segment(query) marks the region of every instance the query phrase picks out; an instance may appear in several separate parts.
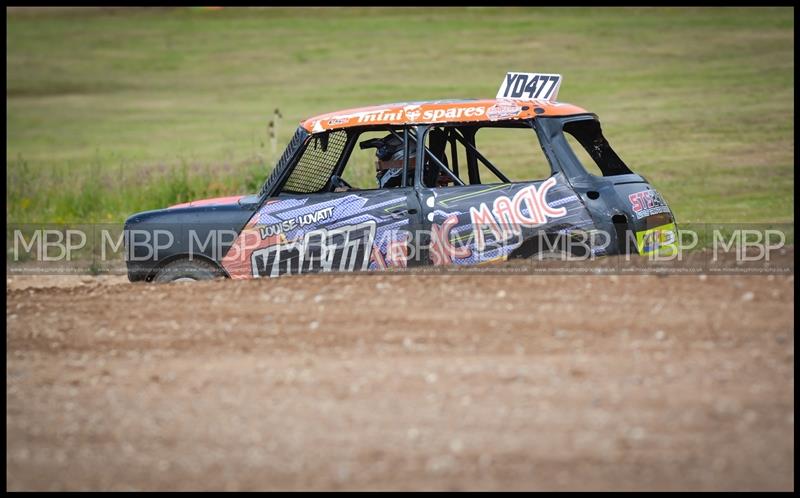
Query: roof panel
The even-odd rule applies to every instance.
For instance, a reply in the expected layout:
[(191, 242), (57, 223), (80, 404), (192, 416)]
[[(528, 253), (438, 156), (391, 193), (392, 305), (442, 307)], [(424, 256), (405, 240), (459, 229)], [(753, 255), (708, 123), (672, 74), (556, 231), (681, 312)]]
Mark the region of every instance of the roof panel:
[(559, 116), (586, 113), (585, 109), (566, 103), (532, 100), (498, 99), (485, 99), (483, 100), (446, 100), (418, 102), (397, 103), (343, 110), (312, 117), (302, 122), (301, 126), (311, 133), (367, 125), (397, 125), (458, 122), (476, 122), (534, 118), (538, 116)]

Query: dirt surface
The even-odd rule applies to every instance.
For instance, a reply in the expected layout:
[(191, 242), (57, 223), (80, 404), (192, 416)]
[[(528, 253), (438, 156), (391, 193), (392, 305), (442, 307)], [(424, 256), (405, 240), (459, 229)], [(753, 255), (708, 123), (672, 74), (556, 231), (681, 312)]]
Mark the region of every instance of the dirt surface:
[(229, 281), (157, 285), (125, 283), (124, 278), (54, 280), (7, 278), (7, 490), (368, 489), (545, 489), (793, 490), (794, 276), (532, 275), (322, 275), (239, 282)]

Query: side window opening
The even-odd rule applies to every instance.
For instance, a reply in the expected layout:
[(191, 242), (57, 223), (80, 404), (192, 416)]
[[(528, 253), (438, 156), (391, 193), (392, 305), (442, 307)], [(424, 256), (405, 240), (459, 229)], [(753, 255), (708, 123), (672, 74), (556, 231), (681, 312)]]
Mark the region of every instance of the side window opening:
[[(540, 146), (536, 133), (527, 123), (517, 122), (491, 125), (445, 126), (431, 128), (425, 137), (425, 144), (434, 156), (438, 158), (449, 171), (465, 185), (492, 184), (545, 179), (552, 175), (552, 169)], [(423, 177), (423, 185), (430, 188), (460, 185), (453, 178), (427, 159)]]
[[(387, 128), (352, 132), (354, 145), (343, 167), (341, 175), (343, 180), (354, 189), (363, 190), (369, 190), (402, 187), (402, 174), (405, 145), (403, 141), (404, 132), (402, 128)], [(415, 165), (415, 158), (416, 144), (410, 131), (411, 141), (407, 182), (408, 186), (413, 183), (413, 169)]]
[(628, 174), (633, 173), (615, 152), (602, 134), (600, 124), (595, 120), (586, 119), (565, 123), (563, 127), (564, 136), (573, 153), (587, 172), (596, 176), (610, 176)]
[[(481, 127), (477, 132), (475, 138), (476, 146), (482, 154), (512, 182), (532, 181), (546, 179), (551, 176), (553, 172), (550, 164), (541, 147), (535, 131), (529, 126), (505, 126), (499, 127), (489, 126)], [(497, 183), (498, 179), (485, 168), (481, 173), (482, 183)]]
[(282, 189), (282, 193), (303, 194), (317, 193), (325, 189), (341, 157), (347, 143), (347, 133), (344, 129), (331, 132), (327, 132), (315, 135), (308, 140), (300, 158)]

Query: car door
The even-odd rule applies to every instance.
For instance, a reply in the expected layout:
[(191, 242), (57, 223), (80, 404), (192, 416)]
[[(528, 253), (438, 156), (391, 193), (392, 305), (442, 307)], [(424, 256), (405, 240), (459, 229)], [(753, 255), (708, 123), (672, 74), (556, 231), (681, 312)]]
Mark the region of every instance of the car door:
[(432, 187), (424, 183), (422, 174), (417, 175), (417, 188), (423, 219), (430, 234), (428, 242), (428, 261), (434, 265), (473, 265), (502, 260), (515, 256), (525, 257), (565, 242), (554, 235), (592, 228), (592, 220), (587, 210), (562, 173), (549, 168), (550, 176), (540, 180), (514, 182), (502, 181), (497, 183)]
[(313, 134), (291, 169), (279, 195), (266, 198), (248, 222), (223, 260), (223, 266), (232, 278), (266, 277), (321, 272), (381, 270), (391, 267), (404, 267), (407, 261), (410, 226), (415, 222), (419, 211), (415, 193), (412, 187), (315, 193), (327, 185), (354, 139), (343, 130), (330, 133), (325, 146), (321, 148)]

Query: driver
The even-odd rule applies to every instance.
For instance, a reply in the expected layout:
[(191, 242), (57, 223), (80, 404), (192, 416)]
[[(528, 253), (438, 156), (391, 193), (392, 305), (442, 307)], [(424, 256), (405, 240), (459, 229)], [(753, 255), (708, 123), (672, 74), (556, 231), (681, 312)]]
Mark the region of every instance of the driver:
[[(382, 138), (370, 140), (361, 143), (361, 148), (376, 147), (376, 177), (379, 188), (391, 188), (401, 186), (404, 155), (404, 147), (402, 139), (390, 134)], [(409, 146), (410, 146), (408, 167), (409, 167), (408, 174), (409, 178), (413, 178), (414, 170), (416, 163), (416, 142), (411, 138)]]

